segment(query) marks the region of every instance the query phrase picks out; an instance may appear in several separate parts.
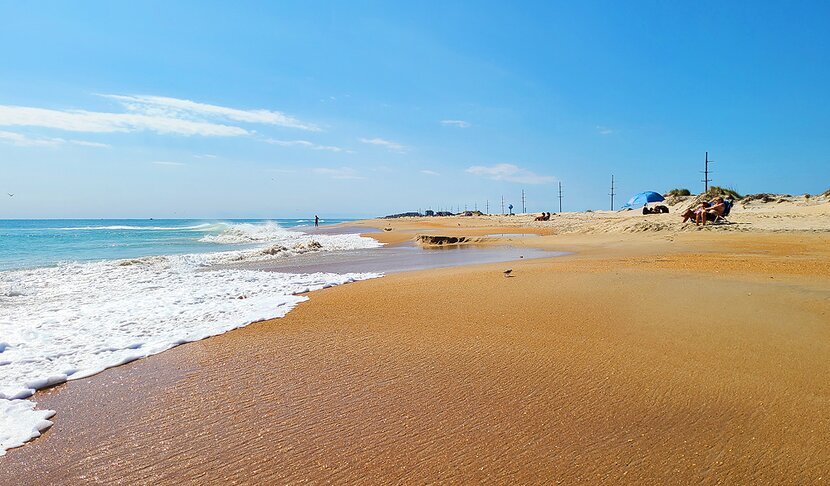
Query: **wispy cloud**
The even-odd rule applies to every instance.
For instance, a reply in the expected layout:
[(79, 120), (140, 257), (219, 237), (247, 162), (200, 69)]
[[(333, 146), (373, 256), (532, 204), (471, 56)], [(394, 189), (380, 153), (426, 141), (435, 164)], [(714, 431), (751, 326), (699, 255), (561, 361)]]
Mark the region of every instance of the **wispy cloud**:
[(503, 163), (490, 166), (473, 166), (466, 169), (466, 172), (494, 180), (528, 184), (545, 184), (555, 181), (554, 176), (548, 176), (538, 175), (528, 170), (524, 169), (512, 164)]
[(152, 161), (151, 163), (156, 165), (165, 166), (183, 166), (187, 165), (185, 163), (169, 161)]
[(67, 142), (71, 144), (82, 146), (97, 148), (107, 148), (111, 147), (111, 145), (103, 143), (78, 140), (68, 140)]
[(211, 154), (194, 154), (193, 157), (200, 159), (213, 159), (217, 158), (217, 155)]
[(13, 132), (4, 131), (0, 131), (0, 141), (17, 146), (51, 146), (63, 144), (63, 140), (57, 139), (39, 139), (31, 138), (25, 135)]
[(278, 168), (270, 168), (265, 170), (268, 172), (279, 173), (294, 173), (298, 172), (294, 169)]
[(391, 141), (379, 138), (375, 138), (369, 139), (365, 138), (361, 138), (358, 140), (362, 143), (380, 146), (384, 147), (393, 152), (400, 153), (404, 153), (407, 151), (407, 147), (401, 144)]
[(0, 142), (2, 142), (18, 146), (26, 147), (41, 146), (56, 146), (69, 144), (74, 145), (99, 148), (107, 148), (109, 145), (101, 143), (78, 140), (68, 140), (60, 138), (34, 138), (20, 133), (5, 131), (0, 131)]
[[(236, 125), (237, 122), (270, 125), (313, 131), (320, 131), (319, 127), (277, 111), (260, 109), (246, 110), (168, 97), (140, 95), (120, 95), (107, 94), (99, 96), (118, 101), (128, 112), (100, 112), (74, 109), (66, 110), (7, 105), (0, 105), (0, 126), (24, 126), (63, 130), (71, 132), (100, 133), (132, 132), (147, 131), (160, 134), (212, 136), (238, 136), (251, 135), (253, 131)], [(41, 139), (40, 145), (47, 144), (49, 139)]]
[(343, 167), (341, 168), (313, 168), (312, 172), (318, 175), (330, 177), (334, 179), (364, 179), (364, 177), (358, 175), (356, 171), (349, 167)]
[(340, 147), (334, 146), (319, 145), (309, 141), (303, 140), (287, 140), (265, 139), (265, 142), (271, 144), (286, 147), (305, 147), (309, 149), (336, 152), (351, 152)]
[(440, 175), (439, 173), (431, 170), (421, 170), (420, 172), (424, 174), (432, 176), (436, 176)]
[(452, 126), (460, 128), (467, 128), (471, 126), (469, 122), (461, 120), (441, 120), (440, 123), (445, 126)]
[(609, 135), (615, 133), (615, 130), (611, 128), (603, 126), (596, 126), (596, 129), (599, 134), (605, 136), (605, 135)]
[(274, 125), (312, 131), (320, 131), (320, 128), (313, 124), (304, 122), (282, 112), (262, 109), (246, 110), (197, 102), (190, 100), (167, 97), (146, 95), (125, 95), (103, 94), (99, 96), (120, 101), (129, 111), (152, 115), (162, 115), (180, 118), (196, 115), (203, 117), (225, 119), (239, 122)]
[(202, 121), (196, 121), (160, 115), (155, 115), (96, 112), (73, 110), (68, 111), (18, 106), (0, 105), (0, 126), (30, 126), (63, 130), (73, 132), (100, 133), (150, 131), (162, 134), (215, 136), (235, 136), (246, 135), (250, 133), (244, 128)]

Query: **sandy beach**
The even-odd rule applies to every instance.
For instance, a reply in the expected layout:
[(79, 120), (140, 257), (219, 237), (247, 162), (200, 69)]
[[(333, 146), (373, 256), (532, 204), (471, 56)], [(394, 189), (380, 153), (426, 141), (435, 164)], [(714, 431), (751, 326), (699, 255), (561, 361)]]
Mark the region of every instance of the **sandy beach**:
[(750, 202), (733, 210), (732, 225), (699, 227), (680, 223), (676, 213), (646, 216), (631, 212), (566, 213), (535, 223), (532, 215), (369, 220), (358, 224), (387, 231), (367, 234), (393, 246), (423, 235), (467, 237), (475, 245), (503, 245), (571, 252), (564, 256), (406, 272), (318, 291), (284, 318), (261, 322), (37, 393), (38, 407), (58, 410), (54, 426), (42, 437), (0, 458), (0, 484), (326, 484), (422, 484), (427, 483), (568, 484), (826, 484), (830, 478), (830, 204), (826, 199), (791, 198), (781, 202)]

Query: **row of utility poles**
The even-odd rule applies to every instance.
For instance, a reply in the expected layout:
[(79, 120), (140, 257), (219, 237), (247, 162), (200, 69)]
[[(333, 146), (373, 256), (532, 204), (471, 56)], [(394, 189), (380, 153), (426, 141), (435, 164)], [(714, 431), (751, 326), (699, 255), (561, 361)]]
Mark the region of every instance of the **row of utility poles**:
[[(709, 177), (712, 172), (709, 168), (709, 164), (715, 161), (708, 159), (708, 151), (705, 152), (704, 171), (700, 171), (704, 174), (704, 178), (700, 181), (704, 183), (704, 192), (708, 192), (709, 184), (713, 180)], [(614, 210), (616, 191), (616, 184), (615, 177), (612, 173), (611, 178), (610, 195), (610, 210)], [(562, 200), (563, 200), (562, 183), (558, 182), (558, 189), (559, 211), (561, 213), (563, 209)], [(526, 195), (523, 189), (521, 195), (522, 213), (526, 213)], [(505, 201), (504, 196), (501, 196), (501, 214), (505, 214)], [(490, 214), (489, 209), (489, 199), (485, 204), (485, 214)], [(509, 204), (509, 209), (512, 211), (513, 206)], [(468, 209), (465, 204), (465, 211)], [(458, 206), (459, 211), (460, 213), (460, 206)], [(477, 203), (475, 206), (477, 211)]]
[[(559, 212), (562, 212), (562, 198), (563, 200), (562, 183), (558, 182), (558, 189)], [(524, 190), (521, 190), (521, 195), (522, 213), (526, 213), (526, 194)], [(501, 208), (501, 214), (507, 214), (505, 211), (505, 199), (502, 194), (500, 202)], [(485, 214), (490, 214), (489, 205), (489, 199), (485, 201)], [(508, 209), (512, 210), (513, 207), (512, 204), (508, 204)], [(460, 212), (460, 206), (457, 206), (458, 212)], [(477, 202), (475, 205), (475, 210), (477, 210)], [(467, 210), (467, 206), (465, 205), (465, 213)], [(440, 212), (440, 205), (439, 207), (438, 206)], [(449, 207), (452, 209), (452, 206)]]

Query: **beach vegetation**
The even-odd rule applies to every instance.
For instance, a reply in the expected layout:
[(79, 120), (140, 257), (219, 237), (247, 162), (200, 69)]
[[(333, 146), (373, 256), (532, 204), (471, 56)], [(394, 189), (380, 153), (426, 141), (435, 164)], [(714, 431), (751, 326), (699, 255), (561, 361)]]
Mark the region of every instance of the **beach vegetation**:
[(711, 197), (715, 197), (719, 196), (730, 199), (742, 199), (742, 196), (735, 189), (731, 188), (725, 188), (718, 186), (711, 186), (708, 191), (705, 195)]
[(776, 197), (770, 194), (766, 193), (760, 193), (756, 194), (751, 194), (744, 197), (744, 202), (758, 201), (766, 203), (776, 200)]
[(691, 196), (691, 191), (685, 188), (674, 188), (667, 192), (664, 196), (667, 197)]

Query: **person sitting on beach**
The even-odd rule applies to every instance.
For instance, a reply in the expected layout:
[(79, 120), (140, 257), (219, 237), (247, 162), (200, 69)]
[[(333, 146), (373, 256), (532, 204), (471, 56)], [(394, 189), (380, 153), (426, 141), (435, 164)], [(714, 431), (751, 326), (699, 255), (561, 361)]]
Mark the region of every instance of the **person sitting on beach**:
[(706, 221), (715, 221), (724, 214), (726, 206), (723, 198), (718, 196), (710, 203), (700, 203), (695, 209), (689, 208), (681, 215), (684, 223), (693, 218), (695, 221), (696, 225), (705, 225)]
[(726, 205), (723, 197), (717, 196), (713, 201), (710, 206), (706, 209), (704, 211), (700, 216), (701, 223), (705, 225), (707, 220), (715, 222), (720, 216), (721, 218), (724, 214), (726, 209)]
[(655, 214), (668, 213), (669, 211), (668, 207), (663, 205), (658, 205), (653, 208), (650, 208), (644, 205), (642, 211), (643, 215), (651, 214)]
[(538, 216), (533, 220), (536, 221), (545, 221), (545, 214), (544, 212), (539, 216)]
[(706, 210), (709, 206), (709, 204), (702, 201), (699, 205), (694, 208), (690, 208), (685, 211), (681, 216), (683, 217), (683, 224), (691, 219), (694, 219), (696, 223), (698, 220), (698, 215)]

